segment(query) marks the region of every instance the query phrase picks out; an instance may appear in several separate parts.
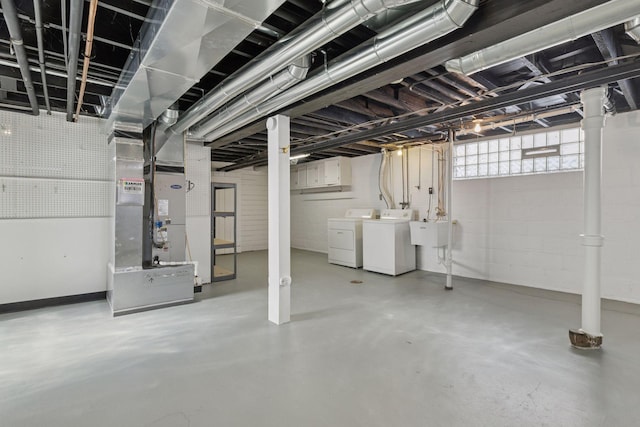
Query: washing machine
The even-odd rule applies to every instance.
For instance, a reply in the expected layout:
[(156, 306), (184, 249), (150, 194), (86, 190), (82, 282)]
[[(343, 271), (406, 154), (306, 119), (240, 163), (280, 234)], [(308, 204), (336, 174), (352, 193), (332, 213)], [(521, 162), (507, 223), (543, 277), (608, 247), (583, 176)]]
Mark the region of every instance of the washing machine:
[(349, 209), (342, 218), (328, 218), (328, 262), (331, 263), (356, 268), (362, 267), (363, 263), (362, 234), (362, 225), (363, 219), (371, 219), (376, 217), (377, 211), (374, 209)]
[(363, 220), (363, 269), (369, 271), (396, 276), (416, 269), (416, 255), (415, 246), (411, 244), (410, 233), (410, 222), (414, 216), (414, 210), (387, 209), (382, 211), (379, 219)]

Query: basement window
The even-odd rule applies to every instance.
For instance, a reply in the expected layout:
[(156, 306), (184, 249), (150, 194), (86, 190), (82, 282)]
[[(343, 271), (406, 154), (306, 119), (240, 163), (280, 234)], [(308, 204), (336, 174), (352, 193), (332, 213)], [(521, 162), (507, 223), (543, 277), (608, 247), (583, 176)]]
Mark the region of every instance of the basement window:
[(547, 173), (582, 170), (584, 162), (584, 139), (582, 130), (576, 126), (571, 128), (555, 129), (535, 133), (515, 135), (507, 137), (478, 140), (454, 144), (454, 179), (469, 179)]

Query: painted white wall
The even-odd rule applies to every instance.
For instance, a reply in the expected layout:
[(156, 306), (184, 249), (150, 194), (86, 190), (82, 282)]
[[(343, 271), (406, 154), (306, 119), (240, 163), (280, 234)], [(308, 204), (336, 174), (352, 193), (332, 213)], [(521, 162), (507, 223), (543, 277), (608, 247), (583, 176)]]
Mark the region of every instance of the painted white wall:
[[(453, 216), (459, 223), (455, 228), (453, 273), (457, 275), (574, 293), (581, 293), (583, 272), (583, 254), (579, 236), (582, 231), (582, 172), (561, 173), (454, 181)], [(603, 232), (606, 238), (603, 253), (603, 297), (640, 304), (640, 279), (637, 274), (634, 245), (640, 238), (640, 168), (636, 167), (640, 154), (640, 111), (608, 117), (604, 132), (603, 165)], [(327, 252), (326, 218), (343, 215), (346, 208), (365, 207), (383, 208), (384, 204), (378, 198), (378, 168), (381, 155), (375, 154), (352, 159), (353, 185), (347, 199), (337, 193), (326, 193), (319, 200), (304, 194), (292, 194), (292, 243), (294, 247), (322, 252)], [(428, 206), (428, 186), (437, 189), (437, 178), (432, 179), (431, 154), (427, 149), (414, 148), (409, 155), (409, 182), (411, 207), (418, 211), (418, 218), (425, 218)], [(445, 272), (444, 267), (438, 263), (435, 249), (418, 248), (418, 268), (430, 271)], [(401, 160), (394, 157), (393, 164), (395, 201), (402, 201)], [(434, 196), (433, 207), (438, 202)]]
[(211, 173), (210, 160), (211, 156), (210, 147), (204, 147), (201, 142), (188, 142), (186, 146), (185, 161), (185, 178), (193, 184), (193, 189), (186, 194), (186, 230), (188, 245), (186, 260), (198, 261), (198, 274), (202, 283), (211, 283), (211, 242), (210, 233), (211, 225), (210, 221)]
[(0, 110), (0, 123), (4, 129), (10, 129), (12, 134), (0, 133), (0, 264), (0, 304), (102, 291), (106, 290), (107, 266), (113, 244), (112, 214), (113, 196), (113, 184), (110, 167), (113, 150), (101, 132), (102, 122), (97, 119), (82, 117), (78, 123), (66, 122), (64, 114), (41, 115), (37, 117)]

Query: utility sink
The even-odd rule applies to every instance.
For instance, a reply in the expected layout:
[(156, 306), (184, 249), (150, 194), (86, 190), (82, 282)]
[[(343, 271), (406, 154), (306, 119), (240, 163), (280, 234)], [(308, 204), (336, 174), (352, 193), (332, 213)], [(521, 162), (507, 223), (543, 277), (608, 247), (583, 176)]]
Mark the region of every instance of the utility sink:
[(419, 221), (410, 221), (410, 232), (411, 244), (429, 247), (441, 247), (447, 245), (448, 235), (448, 221), (429, 222)]

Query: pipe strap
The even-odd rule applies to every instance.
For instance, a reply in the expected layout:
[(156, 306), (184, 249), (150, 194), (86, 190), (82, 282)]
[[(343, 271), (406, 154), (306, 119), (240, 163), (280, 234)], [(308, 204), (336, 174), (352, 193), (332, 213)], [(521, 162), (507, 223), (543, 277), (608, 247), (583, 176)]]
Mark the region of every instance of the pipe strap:
[(597, 115), (599, 116), (585, 117), (581, 122), (582, 128), (585, 129), (596, 129), (603, 128), (604, 126), (604, 115)]
[(582, 240), (582, 246), (598, 247), (602, 247), (604, 244), (604, 236), (600, 235), (591, 235), (581, 234), (580, 236)]

